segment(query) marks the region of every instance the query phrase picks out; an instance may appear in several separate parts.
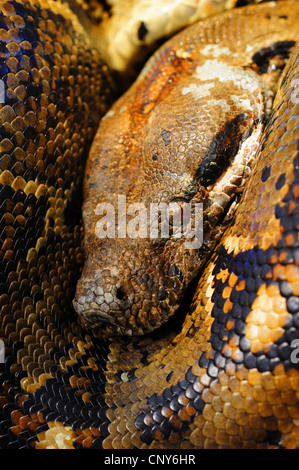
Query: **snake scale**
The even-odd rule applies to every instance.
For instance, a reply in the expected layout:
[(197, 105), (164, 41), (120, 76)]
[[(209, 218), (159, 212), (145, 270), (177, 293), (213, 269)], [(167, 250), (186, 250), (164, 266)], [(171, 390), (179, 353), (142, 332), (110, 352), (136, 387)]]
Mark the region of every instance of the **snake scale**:
[[(117, 93), (115, 82), (86, 32), (89, 23), (79, 23), (77, 5), (48, 0), (0, 1), (0, 64), (6, 99), (1, 108), (1, 166), (0, 183), (1, 227), (0, 336), (5, 345), (5, 363), (0, 365), (0, 448), (102, 448), (106, 449), (297, 448), (299, 440), (298, 419), (299, 372), (293, 342), (299, 340), (298, 199), (299, 195), (298, 110), (299, 50), (295, 44), (299, 28), (299, 2), (289, 0), (241, 7), (191, 26), (165, 44), (150, 60), (135, 83), (107, 112), (96, 135), (99, 117), (105, 114)], [(194, 174), (192, 196), (199, 195), (206, 203), (209, 246), (202, 265), (189, 274), (190, 261), (161, 279), (177, 277), (177, 284), (164, 285), (157, 304), (157, 292), (151, 272), (139, 277), (137, 271), (150, 264), (152, 246), (144, 243), (136, 256), (129, 243), (126, 247), (131, 257), (140, 257), (140, 264), (122, 260), (123, 245), (101, 245), (101, 258), (87, 222), (84, 255), (81, 213), (81, 187), (85, 158), (93, 141), (86, 169), (84, 191), (88, 201), (97, 199), (92, 192), (99, 178), (102, 199), (112, 188), (119, 193), (129, 187), (134, 199), (160, 190), (182, 192), (171, 179), (171, 171), (180, 176), (179, 151), (184, 155), (183, 166)], [(118, 304), (125, 305), (118, 322), (96, 311), (88, 318), (84, 307), (94, 300), (94, 284), (80, 305), (77, 292), (74, 311), (72, 304), (77, 280), (92, 282), (99, 277), (95, 263), (83, 266), (89, 255), (98, 258), (105, 289), (119, 268), (118, 283), (129, 269), (136, 280), (134, 303), (126, 304), (125, 291), (118, 292)], [(130, 148), (138, 149), (140, 138), (150, 157), (143, 168), (127, 150), (126, 138)], [(177, 156), (161, 179), (157, 176), (171, 153)], [(174, 315), (163, 325), (159, 315), (147, 316), (154, 309)], [(210, 151), (203, 153), (195, 149), (194, 139), (204, 141)], [(101, 155), (100, 168), (95, 167), (98, 149), (107, 148), (108, 157)], [(204, 165), (200, 172), (194, 170), (192, 152)], [(116, 303), (111, 288), (105, 298), (108, 307)], [(202, 134), (196, 137), (196, 128), (204, 123)], [(121, 316), (129, 305), (130, 317)], [(143, 187), (135, 184), (141, 174)], [(233, 185), (232, 194), (222, 189)], [(188, 285), (192, 276), (196, 278), (189, 290)], [(88, 219), (85, 204), (82, 215)], [(190, 154), (186, 145), (192, 141)], [(234, 92), (228, 99), (228, 88)], [(153, 263), (152, 272), (159, 270)]]

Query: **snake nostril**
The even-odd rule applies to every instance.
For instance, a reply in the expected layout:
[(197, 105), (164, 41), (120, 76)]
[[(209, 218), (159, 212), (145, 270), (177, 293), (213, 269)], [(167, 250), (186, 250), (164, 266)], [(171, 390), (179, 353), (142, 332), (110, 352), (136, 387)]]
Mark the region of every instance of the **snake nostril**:
[(117, 299), (125, 301), (123, 300), (126, 300), (128, 298), (130, 293), (128, 288), (124, 285), (117, 288), (116, 295)]

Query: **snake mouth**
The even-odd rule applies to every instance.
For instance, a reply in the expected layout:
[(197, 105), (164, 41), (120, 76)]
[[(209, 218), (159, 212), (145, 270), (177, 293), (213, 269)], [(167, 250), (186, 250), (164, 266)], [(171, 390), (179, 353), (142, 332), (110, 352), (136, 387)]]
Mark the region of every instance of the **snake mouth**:
[(97, 322), (103, 322), (111, 324), (114, 324), (116, 319), (112, 316), (100, 310), (88, 310), (84, 312), (84, 317), (88, 325), (89, 324), (93, 324)]
[(144, 335), (144, 330), (141, 328), (130, 329), (127, 325), (122, 326), (121, 318), (122, 312), (119, 312), (119, 321), (111, 313), (108, 315), (98, 310), (96, 311), (88, 311), (84, 313), (84, 317), (80, 317), (82, 323), (84, 327), (91, 331), (96, 337), (100, 337), (125, 336), (140, 336)]

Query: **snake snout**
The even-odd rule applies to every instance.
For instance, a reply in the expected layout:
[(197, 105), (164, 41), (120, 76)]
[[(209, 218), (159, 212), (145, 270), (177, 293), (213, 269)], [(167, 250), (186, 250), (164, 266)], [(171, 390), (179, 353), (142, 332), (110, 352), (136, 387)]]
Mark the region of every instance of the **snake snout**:
[(109, 285), (102, 276), (100, 279), (81, 279), (78, 283), (75, 298), (73, 302), (74, 307), (84, 324), (88, 327), (99, 327), (103, 332), (116, 333), (122, 333), (130, 334), (130, 319), (136, 298), (133, 286), (130, 282), (125, 280), (121, 282), (117, 279), (109, 278)]
[(136, 336), (148, 334), (160, 327), (174, 314), (179, 305), (185, 284), (184, 269), (191, 259), (189, 251), (185, 257), (184, 239), (180, 239), (174, 247), (172, 240), (153, 240), (124, 238), (126, 239), (108, 239), (97, 241), (97, 250), (93, 250), (86, 253), (86, 262), (77, 285), (73, 304), (82, 324), (96, 336), (102, 336), (108, 334), (112, 336)]

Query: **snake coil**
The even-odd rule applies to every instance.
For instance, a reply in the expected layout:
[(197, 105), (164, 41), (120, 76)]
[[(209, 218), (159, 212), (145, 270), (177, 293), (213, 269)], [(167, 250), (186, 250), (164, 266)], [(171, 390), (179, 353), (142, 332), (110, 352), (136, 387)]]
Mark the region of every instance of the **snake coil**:
[[(183, 320), (179, 317), (162, 329), (140, 338), (94, 338), (79, 321), (72, 307), (76, 284), (84, 263), (82, 222), (80, 213), (81, 187), (85, 158), (96, 132), (99, 118), (107, 111), (115, 95), (115, 84), (80, 22), (67, 3), (49, 0), (0, 1), (0, 70), (5, 89), (5, 100), (0, 109), (1, 154), (0, 195), (1, 270), (0, 275), (0, 336), (5, 346), (5, 363), (0, 365), (0, 448), (103, 448), (107, 449), (144, 448), (294, 448), (298, 446), (299, 388), (298, 363), (293, 345), (299, 343), (299, 261), (298, 238), (299, 160), (298, 154), (299, 124), (298, 104), (299, 50), (294, 45), (294, 32), (298, 33), (299, 4), (292, 0), (244, 7), (203, 22), (188, 30), (207, 45), (217, 43), (219, 38), (237, 44), (245, 33), (269, 27), (271, 43), (258, 48), (253, 64), (257, 73), (264, 74), (264, 66), (276, 74), (284, 60), (284, 52), (271, 47), (273, 40), (293, 50), (280, 79), (280, 83), (244, 193), (233, 217), (200, 277), (192, 303)], [(183, 66), (192, 63), (180, 34), (174, 41)], [(155, 65), (155, 58), (148, 63), (139, 80)], [(221, 55), (228, 45), (224, 43)]]

